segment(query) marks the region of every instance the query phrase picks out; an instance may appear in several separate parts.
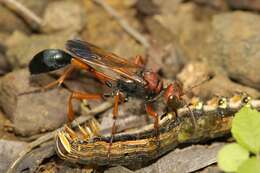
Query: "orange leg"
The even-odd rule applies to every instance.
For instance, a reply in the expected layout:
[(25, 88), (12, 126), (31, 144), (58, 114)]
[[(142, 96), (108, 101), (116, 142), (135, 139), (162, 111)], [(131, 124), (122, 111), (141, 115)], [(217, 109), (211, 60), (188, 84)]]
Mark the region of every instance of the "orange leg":
[(153, 110), (151, 103), (146, 103), (145, 105), (146, 111), (148, 114), (154, 118), (154, 127), (156, 136), (159, 141), (159, 117), (157, 113)]
[(111, 131), (111, 135), (108, 151), (108, 157), (109, 157), (111, 149), (114, 136), (116, 132), (116, 120), (118, 113), (118, 109), (120, 97), (120, 93), (117, 89), (115, 96), (114, 97), (114, 101), (113, 116), (113, 123)]
[(41, 89), (41, 91), (44, 91), (53, 87), (56, 85), (60, 86), (68, 76), (72, 73), (75, 68), (73, 66), (69, 66), (59, 78), (58, 80), (57, 78), (57, 80), (50, 83), (45, 86), (44, 85)]
[(75, 99), (81, 100), (85, 99), (98, 100), (102, 99), (102, 95), (100, 94), (93, 94), (87, 93), (77, 92), (73, 91), (70, 96), (68, 100), (68, 107), (67, 105), (68, 113), (68, 123), (71, 123), (74, 119), (74, 113), (72, 104), (72, 100)]
[(143, 60), (142, 56), (136, 56), (133, 61), (134, 63), (135, 64), (141, 66), (139, 67), (144, 67), (146, 63), (144, 59)]
[(89, 65), (84, 62), (81, 61), (75, 58), (74, 57), (71, 61), (71, 64), (58, 79), (44, 86), (39, 89), (34, 90), (30, 91), (24, 92), (18, 95), (31, 94), (29, 93), (34, 93), (42, 91), (42, 92), (55, 86), (56, 85), (60, 86), (69, 75), (76, 69), (84, 69), (84, 70), (92, 72), (96, 77), (97, 78), (103, 83), (108, 80), (113, 80), (104, 74), (95, 70), (89, 66)]
[(38, 89), (33, 90), (24, 92), (19, 94), (19, 95), (32, 94), (30, 93), (42, 92), (53, 87), (58, 84), (58, 86), (60, 86), (68, 76), (72, 73), (75, 68), (73, 66), (69, 66), (59, 78), (59, 79), (56, 80)]
[(49, 89), (53, 87), (58, 84), (59, 87), (64, 81), (76, 68), (79, 69), (84, 69), (84, 70), (92, 72), (100, 81), (111, 80), (111, 78), (107, 77), (107, 76), (100, 72), (98, 72), (92, 68), (87, 64), (76, 59), (72, 59), (71, 64), (68, 69), (66, 69), (64, 73), (60, 76), (58, 80), (55, 81), (50, 83), (42, 88), (43, 91), (47, 89)]

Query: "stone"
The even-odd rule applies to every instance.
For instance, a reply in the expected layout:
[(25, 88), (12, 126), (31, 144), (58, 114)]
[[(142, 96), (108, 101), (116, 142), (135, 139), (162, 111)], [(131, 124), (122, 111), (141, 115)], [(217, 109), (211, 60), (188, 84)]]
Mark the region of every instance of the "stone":
[(194, 172), (214, 163), (216, 163), (217, 159), (216, 160), (217, 153), (222, 146), (223, 148), (224, 143), (216, 143), (209, 146), (205, 145), (195, 145), (182, 149), (177, 149), (169, 153), (158, 160), (154, 163), (137, 171), (134, 172), (136, 173), (162, 173), (183, 172)]
[(214, 16), (212, 20), (212, 29), (208, 39), (207, 40), (207, 48), (202, 52), (204, 57), (208, 57), (210, 67), (219, 66), (226, 72), (229, 78), (238, 83), (258, 89), (260, 89), (260, 77), (259, 73), (260, 61), (260, 52), (258, 51), (260, 48), (260, 38), (259, 34), (260, 26), (260, 15), (254, 14), (247, 12), (229, 12), (227, 13), (219, 14)]
[(104, 171), (106, 172), (103, 173), (116, 173), (114, 172), (119, 173), (134, 173), (134, 171), (132, 171), (122, 166), (115, 166), (117, 167), (112, 167)]
[(0, 172), (6, 172), (10, 165), (15, 159), (22, 150), (26, 147), (27, 143), (23, 142), (7, 140), (0, 139)]
[[(210, 25), (211, 17), (217, 12), (212, 9), (205, 7), (196, 5), (196, 4), (191, 2), (183, 3), (179, 4), (175, 6), (170, 4), (170, 2), (165, 8), (161, 9), (162, 13), (153, 17), (153, 20), (157, 21), (158, 25), (155, 29), (160, 27), (164, 29), (164, 35), (160, 36), (163, 38), (166, 37), (173, 43), (180, 48), (181, 53), (184, 59), (189, 61), (196, 60), (201, 60), (200, 53), (201, 50), (205, 49), (204, 43), (208, 33), (210, 32)], [(153, 22), (151, 26), (146, 26), (152, 30), (155, 22)]]
[[(29, 73), (27, 69), (22, 69), (9, 73), (0, 79), (0, 105), (3, 110), (5, 114), (12, 122), (14, 127), (14, 131), (19, 134), (24, 136), (28, 136), (42, 132), (53, 130), (59, 127), (65, 123), (67, 119), (67, 109), (66, 109), (69, 92), (64, 89), (60, 88), (52, 89), (45, 92), (34, 93), (30, 94), (20, 95), (22, 93), (28, 91), (34, 90), (39, 87), (31, 86), (29, 80)], [(50, 78), (47, 80), (51, 80)]]
[(177, 75), (177, 80), (178, 78), (181, 82), (182, 81), (184, 89), (185, 88), (190, 88), (200, 83), (209, 78), (214, 76), (214, 70), (210, 69), (206, 63), (199, 62), (195, 61), (196, 62), (191, 62), (185, 65), (181, 72)]
[(227, 0), (228, 5), (233, 9), (247, 10), (258, 11), (260, 10), (260, 1), (258, 0)]
[[(184, 59), (194, 61), (201, 61), (207, 64), (208, 68), (213, 70), (217, 74), (225, 76), (234, 82), (239, 84), (244, 85), (258, 89), (260, 88), (260, 77), (257, 69), (260, 67), (259, 53), (257, 51), (259, 48), (259, 36), (260, 22), (256, 22), (260, 19), (258, 15), (247, 12), (228, 12), (219, 14), (215, 11), (200, 7), (191, 3), (186, 3), (182, 5), (179, 5), (175, 13), (163, 14), (154, 16), (154, 20), (158, 21), (160, 25), (161, 25), (168, 29), (175, 37), (176, 46), (180, 48), (180, 53)], [(199, 8), (203, 16), (198, 14)]]
[(8, 119), (7, 118), (1, 110), (0, 113), (0, 139), (11, 140), (17, 140), (17, 138), (13, 132), (13, 127), (11, 121)]
[(84, 25), (85, 25), (86, 19), (86, 14), (85, 10), (80, 3), (76, 3), (80, 1), (54, 1), (56, 2), (49, 3), (47, 8), (46, 9), (43, 19), (43, 31), (49, 33), (56, 31), (67, 30), (71, 30), (75, 32), (81, 31)]
[(212, 78), (212, 79), (198, 87), (193, 89), (192, 92), (193, 90), (194, 95), (198, 96), (202, 98), (210, 99), (213, 95), (231, 97), (233, 96), (240, 93), (245, 93), (252, 97), (253, 98), (258, 98), (260, 95), (259, 91), (256, 90), (252, 88), (233, 82), (230, 79), (223, 75), (217, 75)]
[(222, 11), (227, 11), (228, 9), (228, 5), (226, 0), (210, 0), (212, 1), (204, 0), (193, 0), (193, 2), (194, 2), (201, 6), (207, 6), (214, 9)]
[(221, 171), (219, 167), (215, 164), (213, 165), (211, 165), (201, 170), (197, 171), (197, 173), (221, 173)]
[(0, 31), (6, 33), (10, 34), (16, 30), (26, 33), (29, 33), (30, 31), (29, 29), (21, 18), (20, 18), (14, 13), (2, 5), (0, 5)]
[[(87, 11), (88, 17), (87, 15), (87, 20), (85, 28), (87, 28), (81, 33), (82, 39), (92, 43), (102, 48), (111, 52), (115, 53), (121, 57), (128, 58), (133, 57), (137, 55), (144, 55), (145, 48), (141, 45), (126, 32), (123, 29), (118, 23), (118, 21), (114, 18), (101, 7), (90, 1), (85, 2)], [(121, 1), (115, 0), (117, 1), (107, 1), (107, 3), (119, 13), (132, 27), (138, 30), (142, 27), (140, 22), (136, 18), (136, 9), (125, 5), (125, 1)]]
[[(207, 64), (199, 62), (194, 62), (186, 65), (183, 69), (178, 75), (178, 79), (182, 82), (184, 86), (184, 90), (187, 94), (192, 93), (195, 95), (205, 99), (208, 99), (215, 95), (221, 96), (225, 96), (230, 97), (239, 92), (244, 92), (248, 94), (254, 98), (260, 97), (260, 93), (256, 90), (252, 88), (245, 86), (239, 84), (232, 81), (224, 74), (210, 68)], [(204, 81), (209, 77), (210, 77), (208, 81)], [(193, 88), (192, 91), (188, 88)], [(196, 86), (197, 84), (198, 86), (194, 88), (193, 87)]]
[(5, 55), (0, 52), (0, 76), (3, 75), (11, 70), (10, 66), (5, 56)]
[(157, 5), (152, 1), (154, 0), (140, 0), (136, 2), (136, 7), (139, 13), (141, 13), (141, 14), (146, 16), (158, 14), (159, 13), (159, 9)]

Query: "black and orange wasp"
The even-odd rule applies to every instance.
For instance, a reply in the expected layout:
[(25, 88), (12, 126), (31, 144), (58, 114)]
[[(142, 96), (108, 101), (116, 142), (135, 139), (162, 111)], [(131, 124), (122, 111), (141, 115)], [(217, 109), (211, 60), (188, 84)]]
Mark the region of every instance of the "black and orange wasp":
[[(118, 108), (119, 102), (129, 97), (135, 97), (144, 100), (146, 112), (154, 118), (154, 127), (158, 134), (159, 124), (158, 114), (154, 110), (152, 104), (159, 97), (163, 95), (167, 103), (175, 102), (181, 99), (182, 93), (182, 86), (178, 84), (180, 83), (174, 82), (165, 88), (163, 87), (163, 83), (158, 74), (146, 68), (144, 61), (141, 56), (136, 56), (133, 61), (128, 60), (110, 52), (104, 50), (90, 43), (79, 40), (68, 40), (66, 44), (66, 48), (68, 52), (58, 49), (47, 49), (36, 54), (30, 62), (29, 67), (31, 74), (38, 74), (53, 71), (68, 66), (59, 79), (43, 87), (43, 90), (50, 88), (56, 85), (61, 85), (68, 76), (76, 69), (82, 69), (87, 71), (94, 75), (97, 79), (112, 89), (112, 93), (110, 95), (114, 97), (113, 117), (114, 121), (111, 131), (111, 144), (112, 146), (113, 137), (116, 132), (116, 118), (118, 114)], [(72, 99), (102, 99), (104, 94), (95, 94), (72, 91), (69, 97), (67, 106), (68, 112), (68, 121), (71, 122), (74, 118), (74, 114), (72, 104)]]

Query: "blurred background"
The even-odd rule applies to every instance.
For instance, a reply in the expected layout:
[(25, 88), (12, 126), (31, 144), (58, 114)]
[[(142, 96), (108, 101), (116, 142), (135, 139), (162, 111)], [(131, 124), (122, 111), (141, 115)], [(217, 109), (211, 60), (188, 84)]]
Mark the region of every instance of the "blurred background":
[[(61, 74), (62, 70), (53, 73), (36, 76), (30, 76), (27, 66), (34, 55), (43, 49), (54, 48), (64, 49), (64, 45), (67, 40), (75, 38), (85, 40), (126, 58), (132, 58), (137, 55), (141, 55), (146, 59), (148, 68), (158, 72), (166, 84), (176, 79), (180, 80), (191, 96), (198, 96), (205, 101), (215, 95), (229, 97), (238, 92), (245, 92), (255, 98), (259, 98), (260, 80), (259, 70), (260, 66), (260, 14), (260, 0), (111, 0), (0, 0), (0, 138), (0, 172), (4, 171), (25, 145), (43, 133), (56, 129), (66, 122), (66, 104), (69, 93), (68, 88), (95, 93), (100, 93), (104, 91), (105, 87), (92, 78), (87, 78), (85, 72), (77, 72), (65, 82), (66, 87), (49, 91), (45, 93), (41, 93), (19, 96), (22, 92), (34, 89), (56, 79)], [(134, 111), (130, 108), (141, 106), (137, 103), (124, 106), (124, 111), (145, 115), (144, 111)], [(191, 90), (188, 89), (209, 77), (210, 80)], [(75, 102), (75, 109), (80, 115), (80, 104)], [(89, 102), (90, 107), (94, 107), (102, 102)], [(101, 123), (106, 124), (107, 116), (99, 119)], [(136, 119), (131, 123), (135, 123), (141, 119)]]

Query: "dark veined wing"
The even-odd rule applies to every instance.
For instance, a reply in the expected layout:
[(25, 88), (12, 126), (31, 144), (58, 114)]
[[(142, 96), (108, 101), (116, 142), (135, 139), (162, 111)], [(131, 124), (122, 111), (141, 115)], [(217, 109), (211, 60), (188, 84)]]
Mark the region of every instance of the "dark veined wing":
[[(66, 44), (66, 48), (75, 58), (79, 58), (80, 60), (85, 62), (97, 70), (100, 70), (97, 68), (101, 68), (100, 72), (105, 71), (106, 71), (110, 74), (105, 73), (113, 78), (128, 79), (134, 80), (141, 83), (146, 84), (146, 82), (144, 79), (137, 75), (136, 71), (141, 70), (139, 66), (113, 53), (104, 50), (90, 43), (79, 40), (68, 40)], [(111, 75), (113, 71), (114, 72), (112, 77)]]

